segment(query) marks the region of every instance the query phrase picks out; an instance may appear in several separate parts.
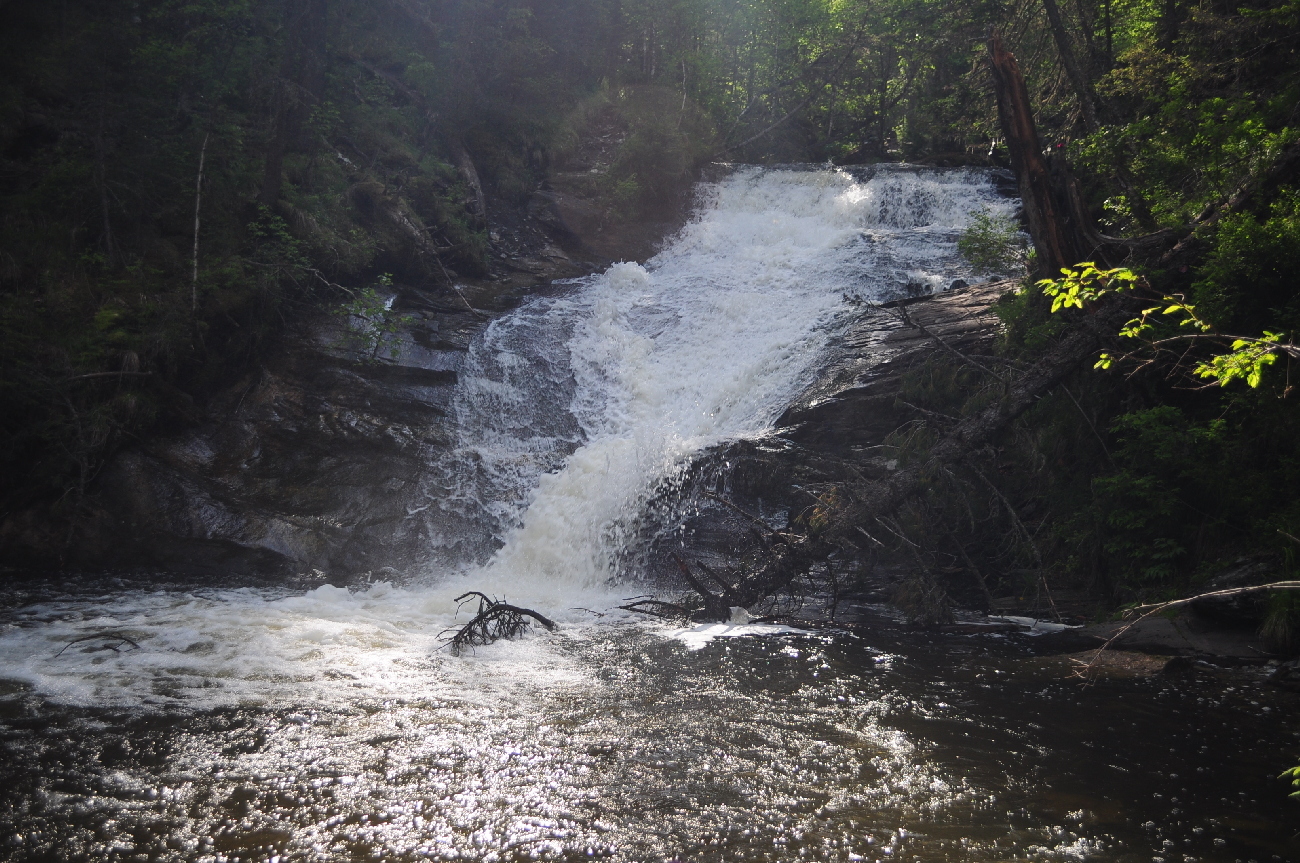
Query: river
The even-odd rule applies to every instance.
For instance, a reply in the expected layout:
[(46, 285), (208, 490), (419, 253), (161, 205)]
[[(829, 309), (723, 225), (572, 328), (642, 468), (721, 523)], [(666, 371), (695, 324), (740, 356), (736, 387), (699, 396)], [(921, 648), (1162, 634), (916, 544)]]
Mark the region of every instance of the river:
[[(651, 592), (640, 550), (681, 526), (673, 493), (698, 454), (727, 441), (760, 438), (831, 357), (860, 304), (943, 288), (967, 274), (955, 241), (973, 211), (1012, 212), (988, 172), (884, 168), (869, 170), (741, 168), (701, 187), (696, 215), (654, 260), (551, 286), (485, 328), (458, 370), (455, 446), (430, 456), (421, 519), (434, 564), (372, 583), (297, 589), (187, 582), (164, 574), (85, 576), (9, 584), (0, 625), (1, 834), (11, 860), (371, 860), (375, 859), (858, 860), (1094, 859), (1148, 861), (1283, 859), (1298, 822), (1275, 775), (1281, 744), (1294, 739), (1284, 697), (1249, 674), (1207, 671), (1185, 679), (1131, 675), (1081, 686), (1064, 659), (1035, 655), (1034, 642), (987, 636), (941, 639), (901, 629), (882, 609), (865, 609), (858, 626), (804, 633), (761, 629), (714, 640), (617, 610), (627, 596)], [(472, 587), (545, 612), (561, 627), (452, 657), (442, 646), (445, 629), (467, 619), (452, 599)]]

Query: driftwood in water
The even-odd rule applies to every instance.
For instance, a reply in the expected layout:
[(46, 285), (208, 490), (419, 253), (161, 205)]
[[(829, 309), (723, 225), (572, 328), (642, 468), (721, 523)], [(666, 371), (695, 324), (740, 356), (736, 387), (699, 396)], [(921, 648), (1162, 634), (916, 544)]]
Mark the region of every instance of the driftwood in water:
[(495, 600), (478, 591), (470, 591), (456, 598), (458, 605), (476, 596), (479, 601), (478, 610), (474, 618), (461, 628), (445, 630), (442, 636), (453, 633), (447, 640), (453, 655), (460, 655), (465, 648), (490, 644), (501, 638), (511, 639), (523, 634), (530, 625), (530, 617), (551, 632), (557, 628), (555, 623), (536, 611)]
[(618, 606), (620, 609), (666, 619), (686, 619), (690, 617), (692, 611), (685, 606), (655, 599), (643, 598), (630, 603)]
[(120, 652), (120, 648), (124, 645), (128, 645), (137, 650), (141, 648), (137, 642), (122, 634), (113, 632), (99, 632), (74, 639), (68, 642), (54, 657), (60, 656), (69, 648), (76, 644), (92, 641), (117, 642), (113, 644), (106, 643), (96, 648), (91, 651), (111, 650), (115, 652)]

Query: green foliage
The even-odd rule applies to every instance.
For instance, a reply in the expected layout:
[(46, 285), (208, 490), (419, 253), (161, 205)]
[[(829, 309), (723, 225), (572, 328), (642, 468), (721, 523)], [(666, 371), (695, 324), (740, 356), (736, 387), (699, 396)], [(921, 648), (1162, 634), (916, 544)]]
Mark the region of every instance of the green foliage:
[(1282, 195), (1262, 218), (1250, 213), (1233, 214), (1223, 219), (1214, 233), (1212, 247), (1197, 272), (1198, 279), (1192, 284), (1192, 295), (1209, 318), (1235, 331), (1280, 327), (1293, 331), (1300, 322), (1300, 303), (1296, 292), (1295, 262), (1300, 259), (1300, 198), (1292, 191)]
[(1213, 463), (1216, 449), (1221, 446), (1227, 428), (1223, 420), (1193, 423), (1178, 408), (1165, 405), (1121, 415), (1110, 428), (1117, 441), (1112, 456), (1118, 469), (1095, 478), (1093, 485), (1094, 517), (1105, 527), (1102, 548), (1114, 588), (1124, 594), (1178, 582), (1187, 570), (1182, 565), (1189, 552), (1186, 524), (1189, 513), (1188, 504), (1199, 504), (1214, 483), (1205, 468)]
[[(1292, 779), (1291, 783), (1294, 788), (1300, 789), (1300, 766), (1298, 766), (1285, 771), (1279, 775), (1278, 779)], [(1300, 790), (1298, 790), (1290, 793), (1289, 797), (1300, 798)]]
[[(374, 16), (365, 2), (330, 3), (328, 18), (301, 27), (305, 1), (221, 0), (100, 4), (75, 0), (57, 8), (38, 3), (6, 10), (6, 27), (0, 33), (0, 214), (0, 460), (6, 495), (56, 498), (83, 489), (115, 447), (161, 422), (173, 424), (198, 420), (203, 400), (253, 363), (292, 311), (326, 300), (329, 283), (353, 284), (387, 268), (414, 282), (438, 278), (411, 248), (411, 232), (393, 224), (389, 211), (407, 214), (437, 238), (448, 266), (480, 272), (487, 243), (470, 224), (465, 189), (447, 163), (446, 142), (430, 135), (429, 116), (383, 74), (419, 53), (418, 37), (401, 15)], [(352, 191), (381, 188), (386, 210)], [(279, 177), (267, 170), (273, 149), (282, 146)], [(194, 257), (196, 192), (201, 216), (197, 262)], [(200, 151), (204, 153), (203, 185), (195, 190)], [(346, 58), (354, 49), (367, 55), (361, 63)]]
[(1113, 176), (1118, 168), (1129, 177), (1122, 195), (1113, 196), (1108, 210), (1115, 230), (1149, 231), (1155, 227), (1184, 225), (1274, 161), (1283, 147), (1298, 137), (1293, 107), (1300, 94), (1300, 71), (1286, 46), (1300, 29), (1292, 4), (1252, 3), (1227, 6), (1204, 4), (1179, 7), (1171, 4), (1155, 13), (1131, 6), (1118, 23), (1127, 31), (1096, 87), (1106, 103), (1105, 125), (1071, 143), (1075, 159), (1100, 176)]
[(963, 231), (957, 242), (959, 251), (979, 274), (1009, 274), (1023, 267), (1025, 259), (1025, 239), (1014, 218), (982, 210), (971, 215), (970, 223)]
[[(1169, 344), (1201, 340), (1227, 347), (1227, 351), (1197, 361), (1190, 371), (1191, 375), (1224, 386), (1237, 379), (1243, 380), (1253, 389), (1261, 384), (1265, 368), (1275, 363), (1278, 353), (1290, 354), (1296, 350), (1291, 344), (1282, 342), (1283, 334), (1267, 331), (1258, 337), (1236, 337), (1214, 333), (1214, 326), (1199, 316), (1194, 306), (1186, 302), (1183, 295), (1159, 295), (1159, 305), (1147, 308), (1118, 331), (1121, 337), (1142, 341), (1151, 352), (1168, 351)], [(1051, 313), (1074, 307), (1080, 309), (1112, 292), (1135, 289), (1146, 283), (1126, 267), (1100, 271), (1093, 263), (1083, 263), (1076, 269), (1062, 269), (1063, 279), (1043, 279), (1038, 284), (1046, 295), (1052, 298)], [(1176, 327), (1195, 330), (1194, 335), (1169, 334), (1157, 326), (1156, 313), (1165, 316), (1175, 316)], [(1108, 370), (1118, 358), (1104, 351), (1094, 367)]]
[(1002, 323), (1001, 351), (1011, 356), (1032, 356), (1043, 350), (1069, 328), (1069, 324), (1063, 317), (1051, 315), (1042, 293), (1031, 289), (1026, 279), (1017, 291), (1006, 294), (992, 308)]
[(1266, 615), (1260, 629), (1260, 635), (1266, 645), (1271, 651), (1285, 655), (1294, 653), (1300, 642), (1300, 600), (1293, 591), (1275, 591), (1269, 596)]
[(392, 284), (391, 274), (383, 274), (378, 278), (376, 286), (364, 288), (353, 292), (352, 298), (334, 309), (333, 313), (346, 319), (347, 330), (344, 339), (345, 345), (356, 352), (364, 363), (376, 363), (380, 361), (380, 353), (386, 351), (389, 359), (396, 359), (400, 353), (400, 342), (399, 333), (416, 321), (415, 316), (398, 314), (393, 308), (393, 296), (383, 296), (380, 291), (390, 291)]
[(1126, 268), (1099, 270), (1093, 262), (1078, 264), (1078, 269), (1062, 268), (1063, 279), (1043, 279), (1036, 283), (1045, 295), (1052, 298), (1050, 312), (1055, 313), (1062, 309), (1074, 308), (1083, 309), (1085, 303), (1093, 302), (1114, 291), (1130, 289), (1138, 282), (1138, 277)]
[(1197, 377), (1210, 379), (1225, 387), (1235, 379), (1241, 378), (1252, 388), (1258, 387), (1262, 381), (1264, 368), (1274, 363), (1277, 357), (1274, 351), (1282, 335), (1266, 331), (1259, 339), (1233, 339), (1230, 353), (1216, 355), (1197, 365), (1193, 372)]

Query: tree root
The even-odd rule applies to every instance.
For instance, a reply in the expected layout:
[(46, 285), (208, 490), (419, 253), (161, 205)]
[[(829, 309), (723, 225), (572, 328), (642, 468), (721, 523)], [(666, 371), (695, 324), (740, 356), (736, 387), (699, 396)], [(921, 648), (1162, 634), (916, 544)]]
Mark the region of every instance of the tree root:
[(457, 606), (476, 596), (479, 600), (478, 610), (474, 618), (461, 628), (445, 630), (439, 638), (455, 633), (445, 639), (453, 656), (459, 656), (465, 648), (488, 645), (502, 638), (511, 639), (522, 635), (531, 624), (528, 617), (539, 623), (549, 631), (553, 631), (558, 627), (553, 621), (535, 611), (495, 600), (478, 591), (470, 591), (456, 598)]

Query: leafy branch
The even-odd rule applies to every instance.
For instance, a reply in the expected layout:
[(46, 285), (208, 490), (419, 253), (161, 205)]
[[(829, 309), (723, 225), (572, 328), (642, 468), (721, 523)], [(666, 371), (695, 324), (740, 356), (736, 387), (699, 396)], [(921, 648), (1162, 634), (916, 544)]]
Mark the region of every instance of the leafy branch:
[[(1225, 386), (1239, 378), (1253, 388), (1260, 386), (1265, 367), (1274, 364), (1279, 355), (1300, 359), (1300, 347), (1285, 339), (1285, 334), (1265, 330), (1260, 336), (1243, 336), (1220, 333), (1187, 302), (1184, 295), (1150, 292), (1158, 299), (1156, 304), (1144, 309), (1118, 331), (1119, 336), (1140, 341), (1143, 346), (1118, 357), (1106, 352), (1101, 353), (1093, 368), (1108, 369), (1117, 363), (1147, 355), (1139, 367), (1151, 364), (1160, 353), (1173, 353), (1171, 346), (1181, 344), (1187, 349), (1202, 342), (1220, 346), (1223, 350), (1197, 363), (1190, 371), (1191, 376), (1208, 381), (1205, 386)], [(1085, 262), (1073, 269), (1062, 268), (1062, 279), (1041, 279), (1037, 284), (1052, 301), (1051, 313), (1072, 307), (1082, 309), (1110, 294), (1126, 291), (1150, 290), (1149, 282), (1127, 268), (1099, 269), (1094, 263)], [(1164, 336), (1158, 326), (1162, 316), (1175, 316), (1176, 327), (1192, 330)]]
[[(415, 322), (414, 316), (398, 314), (391, 306), (391, 300), (387, 300), (374, 286), (352, 291), (352, 299), (335, 308), (334, 313), (348, 319), (348, 331), (345, 338), (364, 358), (364, 362), (375, 363), (380, 361), (380, 352), (386, 349), (393, 360), (399, 356), (399, 335), (402, 329)], [(378, 279), (379, 288), (391, 289), (392, 281), (391, 275), (383, 274)]]

